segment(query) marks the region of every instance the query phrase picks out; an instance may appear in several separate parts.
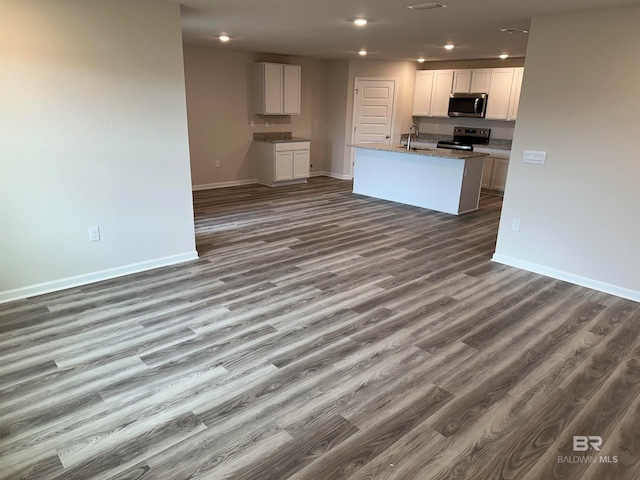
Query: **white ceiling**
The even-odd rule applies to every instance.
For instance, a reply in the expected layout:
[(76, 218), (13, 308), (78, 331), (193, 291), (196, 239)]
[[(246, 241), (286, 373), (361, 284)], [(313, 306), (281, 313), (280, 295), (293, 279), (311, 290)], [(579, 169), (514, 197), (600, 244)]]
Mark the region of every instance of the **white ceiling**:
[[(358, 58), (358, 50), (365, 49), (369, 52), (367, 59), (413, 60), (421, 56), (430, 61), (494, 58), (504, 52), (515, 58), (525, 56), (528, 35), (503, 33), (498, 29), (510, 27), (528, 29), (532, 17), (639, 4), (640, 0), (440, 0), (447, 8), (418, 11), (407, 9), (408, 5), (426, 3), (422, 0), (170, 0), (182, 5), (183, 38), (186, 44), (255, 52), (305, 56), (328, 59)], [(357, 27), (348, 21), (357, 17), (369, 18), (370, 23), (364, 27)], [(233, 38), (224, 45), (216, 37), (224, 32)], [(441, 47), (449, 41), (457, 46), (453, 51), (447, 51)]]

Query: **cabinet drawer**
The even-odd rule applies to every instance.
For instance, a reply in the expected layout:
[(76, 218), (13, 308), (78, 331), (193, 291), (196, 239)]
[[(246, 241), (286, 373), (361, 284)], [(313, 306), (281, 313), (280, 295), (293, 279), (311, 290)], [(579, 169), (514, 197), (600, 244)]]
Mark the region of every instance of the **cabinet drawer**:
[(310, 142), (287, 142), (283, 143), (275, 143), (275, 151), (278, 152), (284, 151), (303, 150), (310, 149)]

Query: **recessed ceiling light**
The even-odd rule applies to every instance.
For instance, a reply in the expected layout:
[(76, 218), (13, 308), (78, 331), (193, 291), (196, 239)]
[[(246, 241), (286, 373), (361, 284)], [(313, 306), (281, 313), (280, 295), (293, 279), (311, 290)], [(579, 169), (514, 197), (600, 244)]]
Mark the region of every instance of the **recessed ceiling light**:
[(456, 46), (452, 44), (447, 44), (443, 46), (445, 47), (444, 48), (448, 50), (451, 50)]
[(421, 58), (423, 57), (417, 59), (417, 61), (421, 63), (425, 62), (425, 58)]
[(220, 41), (224, 42), (228, 42), (230, 39), (229, 35), (223, 34), (218, 37)]
[(363, 26), (367, 24), (369, 22), (365, 19), (362, 18), (358, 18), (354, 20), (353, 23), (358, 26)]
[(528, 34), (528, 30), (526, 30), (518, 28), (512, 27), (508, 27), (510, 28), (500, 28), (499, 30), (503, 32), (511, 34), (516, 33)]
[(406, 8), (414, 10), (424, 10), (440, 8), (444, 8), (447, 6), (446, 5), (438, 3), (425, 3), (423, 4), (419, 4), (407, 6)]
[(367, 55), (367, 51), (363, 49), (358, 52), (359, 54), (359, 55), (363, 56)]
[(509, 55), (507, 54), (502, 54), (498, 56), (500, 57), (498, 58), (505, 59), (509, 57)]

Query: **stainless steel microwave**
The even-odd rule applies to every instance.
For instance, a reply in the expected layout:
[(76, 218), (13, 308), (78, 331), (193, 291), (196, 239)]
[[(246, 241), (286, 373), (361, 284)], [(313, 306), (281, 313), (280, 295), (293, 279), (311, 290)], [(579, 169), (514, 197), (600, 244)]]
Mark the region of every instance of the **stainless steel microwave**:
[(450, 94), (448, 113), (449, 117), (469, 117), (484, 118), (486, 113), (488, 94), (484, 93), (475, 93), (471, 94), (461, 93)]

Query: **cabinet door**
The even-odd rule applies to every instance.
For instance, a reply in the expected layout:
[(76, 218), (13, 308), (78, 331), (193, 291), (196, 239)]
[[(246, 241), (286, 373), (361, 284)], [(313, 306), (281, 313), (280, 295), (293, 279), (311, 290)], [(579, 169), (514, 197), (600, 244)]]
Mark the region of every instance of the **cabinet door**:
[(443, 117), (448, 117), (448, 108), (453, 80), (453, 70), (440, 70), (438, 71), (434, 71), (434, 75), (430, 116)]
[(265, 114), (283, 114), (283, 72), (281, 64), (276, 64), (264, 63), (264, 90)]
[(471, 83), (469, 88), (470, 93), (486, 93), (489, 91), (491, 75), (491, 69), (477, 69), (472, 71)]
[(293, 179), (308, 178), (309, 176), (310, 154), (310, 150), (299, 150), (293, 152)]
[(414, 95), (412, 115), (415, 116), (430, 116), (432, 91), (433, 85), (433, 71), (424, 70), (420, 70), (416, 72), (416, 77), (414, 91)]
[(504, 191), (506, 183), (508, 169), (508, 165), (509, 161), (501, 159), (494, 159), (493, 164), (491, 182), (490, 188), (493, 190)]
[(508, 120), (516, 120), (519, 103), (519, 98), (520, 96), (523, 77), (524, 68), (515, 68), (512, 83)]
[(283, 111), (284, 114), (300, 114), (301, 76), (301, 66), (297, 65), (284, 65), (284, 88)]
[(486, 117), (488, 119), (508, 120), (512, 82), (514, 73), (512, 68), (505, 68), (503, 69), (493, 69), (491, 76), (488, 94)]
[(483, 171), (481, 187), (487, 189), (491, 189), (491, 183), (493, 163), (493, 158), (487, 157), (484, 162), (484, 167)]
[(280, 181), (289, 180), (293, 179), (293, 151), (286, 151), (282, 152), (275, 152), (275, 175), (274, 181)]
[(453, 80), (452, 93), (469, 93), (471, 88), (472, 80), (472, 70), (455, 70)]

